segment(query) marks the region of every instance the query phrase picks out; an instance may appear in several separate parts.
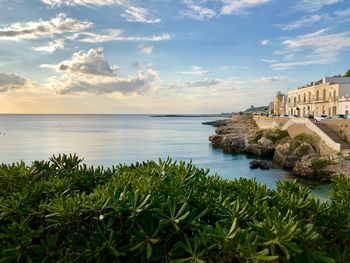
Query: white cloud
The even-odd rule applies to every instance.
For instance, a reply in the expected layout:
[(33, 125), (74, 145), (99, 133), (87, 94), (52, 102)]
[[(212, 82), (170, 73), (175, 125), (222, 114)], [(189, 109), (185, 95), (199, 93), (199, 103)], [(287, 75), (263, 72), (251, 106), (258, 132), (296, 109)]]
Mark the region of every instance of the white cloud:
[(247, 9), (251, 8), (268, 3), (272, 0), (243, 0), (239, 1), (235, 0), (221, 0), (221, 1), (223, 4), (221, 11), (221, 14), (225, 15), (238, 14), (243, 12)]
[(42, 0), (43, 3), (51, 7), (56, 7), (64, 5), (67, 6), (98, 6), (117, 5), (122, 5), (126, 3), (128, 1), (124, 0)]
[(212, 9), (205, 7), (202, 6), (196, 3), (192, 0), (183, 0), (184, 5), (188, 8), (185, 10), (181, 10), (180, 13), (183, 17), (184, 16), (192, 18), (196, 20), (204, 20), (212, 18), (216, 16), (216, 11), (215, 11)]
[(55, 76), (48, 79), (50, 88), (54, 90), (58, 94), (78, 94), (82, 93), (99, 94), (112, 93), (117, 92), (126, 95), (134, 94), (135, 93), (142, 94), (150, 90), (159, 79), (158, 73), (152, 69), (148, 69), (144, 71), (140, 71), (136, 76), (125, 78), (121, 78), (117, 76), (118, 68), (117, 66), (111, 66), (104, 58), (102, 49), (91, 49), (87, 52), (81, 51), (74, 53), (71, 60), (63, 61), (57, 65), (42, 65), (42, 67), (48, 67), (55, 68), (57, 72), (62, 73), (59, 77)]
[(266, 45), (270, 44), (271, 41), (268, 39), (263, 40), (261, 41), (261, 45), (265, 46)]
[(268, 77), (264, 76), (257, 80), (257, 82), (271, 83), (275, 82), (286, 81), (287, 77), (285, 76), (272, 76)]
[(233, 70), (237, 68), (235, 66), (231, 66), (225, 65), (219, 68), (222, 70), (226, 70), (224, 71), (229, 70)]
[(311, 0), (313, 1), (307, 0), (300, 0), (297, 4), (297, 8), (303, 10), (310, 12), (314, 12), (317, 11), (326, 6), (338, 3), (343, 2), (343, 0)]
[(339, 11), (337, 11), (334, 13), (338, 16), (350, 16), (350, 8), (348, 9), (343, 10)]
[(321, 15), (311, 15), (313, 16), (304, 17), (298, 20), (288, 24), (282, 25), (276, 25), (279, 27), (283, 30), (291, 30), (306, 27), (310, 26), (315, 23), (326, 17), (327, 16)]
[(128, 8), (127, 8), (122, 15), (127, 21), (132, 22), (137, 22), (141, 23), (154, 24), (159, 23), (162, 21), (160, 19), (154, 18), (151, 17), (149, 9), (147, 9), (139, 7), (132, 6)]
[(105, 59), (103, 53), (103, 49), (99, 48), (97, 49), (91, 49), (87, 52), (81, 51), (74, 53), (71, 60), (63, 61), (57, 65), (42, 65), (41, 67), (51, 68), (55, 68), (56, 72), (62, 72), (72, 74), (99, 75), (97, 76), (115, 76), (118, 71), (118, 67), (114, 65), (114, 66), (109, 65), (109, 64)]
[(198, 66), (194, 65), (192, 66), (191, 66), (189, 71), (184, 71), (180, 72), (183, 74), (190, 75), (206, 75), (210, 73), (212, 71), (205, 69), (204, 69)]
[(275, 61), (277, 60), (265, 59), (261, 59), (262, 62), (270, 64), (273, 63), (277, 62)]
[(327, 64), (332, 63), (344, 49), (350, 47), (350, 31), (341, 33), (327, 34), (328, 29), (323, 29), (316, 32), (295, 37), (296, 38), (289, 38), (282, 41), (283, 48), (275, 52), (276, 55), (282, 56), (282, 62), (278, 62), (271, 64), (271, 67), (275, 69), (286, 69), (304, 65)]
[(145, 44), (140, 45), (138, 46), (141, 51), (142, 52), (146, 54), (151, 54), (153, 51), (153, 46)]
[(74, 35), (74, 40), (81, 41), (79, 42), (94, 43), (98, 43), (112, 41), (149, 41), (154, 42), (170, 40), (171, 39), (171, 35), (167, 33), (164, 33), (160, 35), (146, 36), (124, 36), (123, 34), (123, 30), (119, 29), (109, 29), (104, 32), (105, 33), (100, 34), (98, 33), (88, 32), (78, 33), (75, 37)]
[(20, 89), (28, 85), (30, 83), (27, 80), (17, 75), (11, 74), (0, 73), (0, 93), (3, 93), (8, 92), (14, 90)]
[(59, 40), (51, 41), (50, 41), (47, 45), (39, 47), (32, 47), (33, 50), (39, 52), (48, 53), (52, 53), (56, 51), (58, 49), (62, 49), (64, 48), (65, 40), (63, 39), (57, 39)]
[(207, 87), (210, 87), (218, 85), (220, 82), (220, 80), (216, 79), (206, 79), (202, 80), (194, 81), (189, 81), (182, 84), (181, 86), (187, 88)]
[(46, 37), (51, 37), (57, 34), (60, 34), (68, 32), (79, 32), (92, 27), (92, 23), (87, 21), (80, 21), (73, 18), (68, 18), (65, 14), (61, 13), (54, 18), (47, 20), (41, 20), (34, 22), (33, 21), (24, 23), (16, 23), (6, 26), (0, 28), (0, 40), (11, 40), (34, 39)]

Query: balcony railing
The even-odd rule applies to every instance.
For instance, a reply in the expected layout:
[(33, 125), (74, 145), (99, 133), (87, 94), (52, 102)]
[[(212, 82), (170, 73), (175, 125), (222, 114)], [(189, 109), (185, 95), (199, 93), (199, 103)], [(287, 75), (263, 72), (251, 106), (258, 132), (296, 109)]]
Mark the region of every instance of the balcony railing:
[(339, 99), (339, 97), (337, 96), (329, 96), (325, 98), (327, 99), (323, 99), (323, 97), (318, 99), (312, 99), (304, 101), (304, 100), (297, 101), (294, 103), (293, 101), (288, 103), (287, 102), (288, 106), (294, 106), (308, 104), (313, 103), (317, 103), (332, 102)]

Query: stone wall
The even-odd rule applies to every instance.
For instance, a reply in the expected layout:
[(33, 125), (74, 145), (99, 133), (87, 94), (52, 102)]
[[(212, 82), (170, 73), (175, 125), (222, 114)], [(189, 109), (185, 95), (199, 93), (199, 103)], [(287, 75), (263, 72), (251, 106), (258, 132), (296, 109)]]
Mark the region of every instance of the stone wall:
[(289, 118), (277, 117), (268, 117), (264, 116), (254, 115), (253, 118), (260, 130), (261, 129), (281, 129), (285, 123), (289, 120)]
[(252, 115), (233, 115), (231, 119), (235, 121), (241, 121), (248, 120), (253, 118)]
[(345, 141), (350, 142), (350, 119), (331, 119), (329, 120), (325, 120), (324, 123), (328, 125), (331, 129), (341, 136)]

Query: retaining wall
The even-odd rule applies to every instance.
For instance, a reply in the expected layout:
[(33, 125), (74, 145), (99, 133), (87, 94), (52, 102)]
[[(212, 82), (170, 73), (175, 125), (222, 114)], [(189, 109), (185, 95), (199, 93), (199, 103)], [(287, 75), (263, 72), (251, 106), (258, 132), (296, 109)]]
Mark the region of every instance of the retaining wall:
[(276, 117), (268, 117), (264, 116), (254, 115), (253, 118), (260, 130), (261, 129), (281, 129), (284, 125), (289, 119), (290, 118)]
[(334, 131), (338, 134), (340, 135), (340, 137), (344, 138), (345, 141), (350, 142), (350, 119), (332, 119), (328, 120), (325, 120), (324, 123), (328, 126)]

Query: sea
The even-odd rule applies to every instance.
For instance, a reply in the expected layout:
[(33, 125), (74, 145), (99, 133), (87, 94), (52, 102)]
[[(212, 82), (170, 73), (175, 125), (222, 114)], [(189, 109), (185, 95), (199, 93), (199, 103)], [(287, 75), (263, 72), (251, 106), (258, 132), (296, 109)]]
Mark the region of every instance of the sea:
[[(84, 158), (84, 163), (89, 165), (110, 167), (121, 163), (126, 164), (151, 160), (165, 159), (169, 157), (173, 159), (191, 162), (198, 167), (208, 169), (211, 176), (215, 174), (225, 179), (232, 180), (238, 178), (254, 178), (259, 183), (265, 184), (271, 188), (276, 188), (276, 182), (280, 180), (296, 180), (291, 174), (272, 163), (273, 168), (269, 170), (251, 170), (248, 163), (256, 157), (239, 154), (224, 153), (221, 149), (214, 148), (209, 142), (208, 137), (215, 133), (215, 128), (201, 123), (221, 119), (217, 117), (191, 117), (187, 116), (177, 117), (154, 117), (150, 115), (10, 115), (0, 115), (0, 163), (8, 164), (22, 160), (29, 165), (35, 160), (47, 160), (53, 155), (64, 153), (76, 153), (79, 157)], [(326, 201), (330, 196), (330, 185), (311, 181), (298, 179), (299, 183), (310, 188), (314, 196)]]

